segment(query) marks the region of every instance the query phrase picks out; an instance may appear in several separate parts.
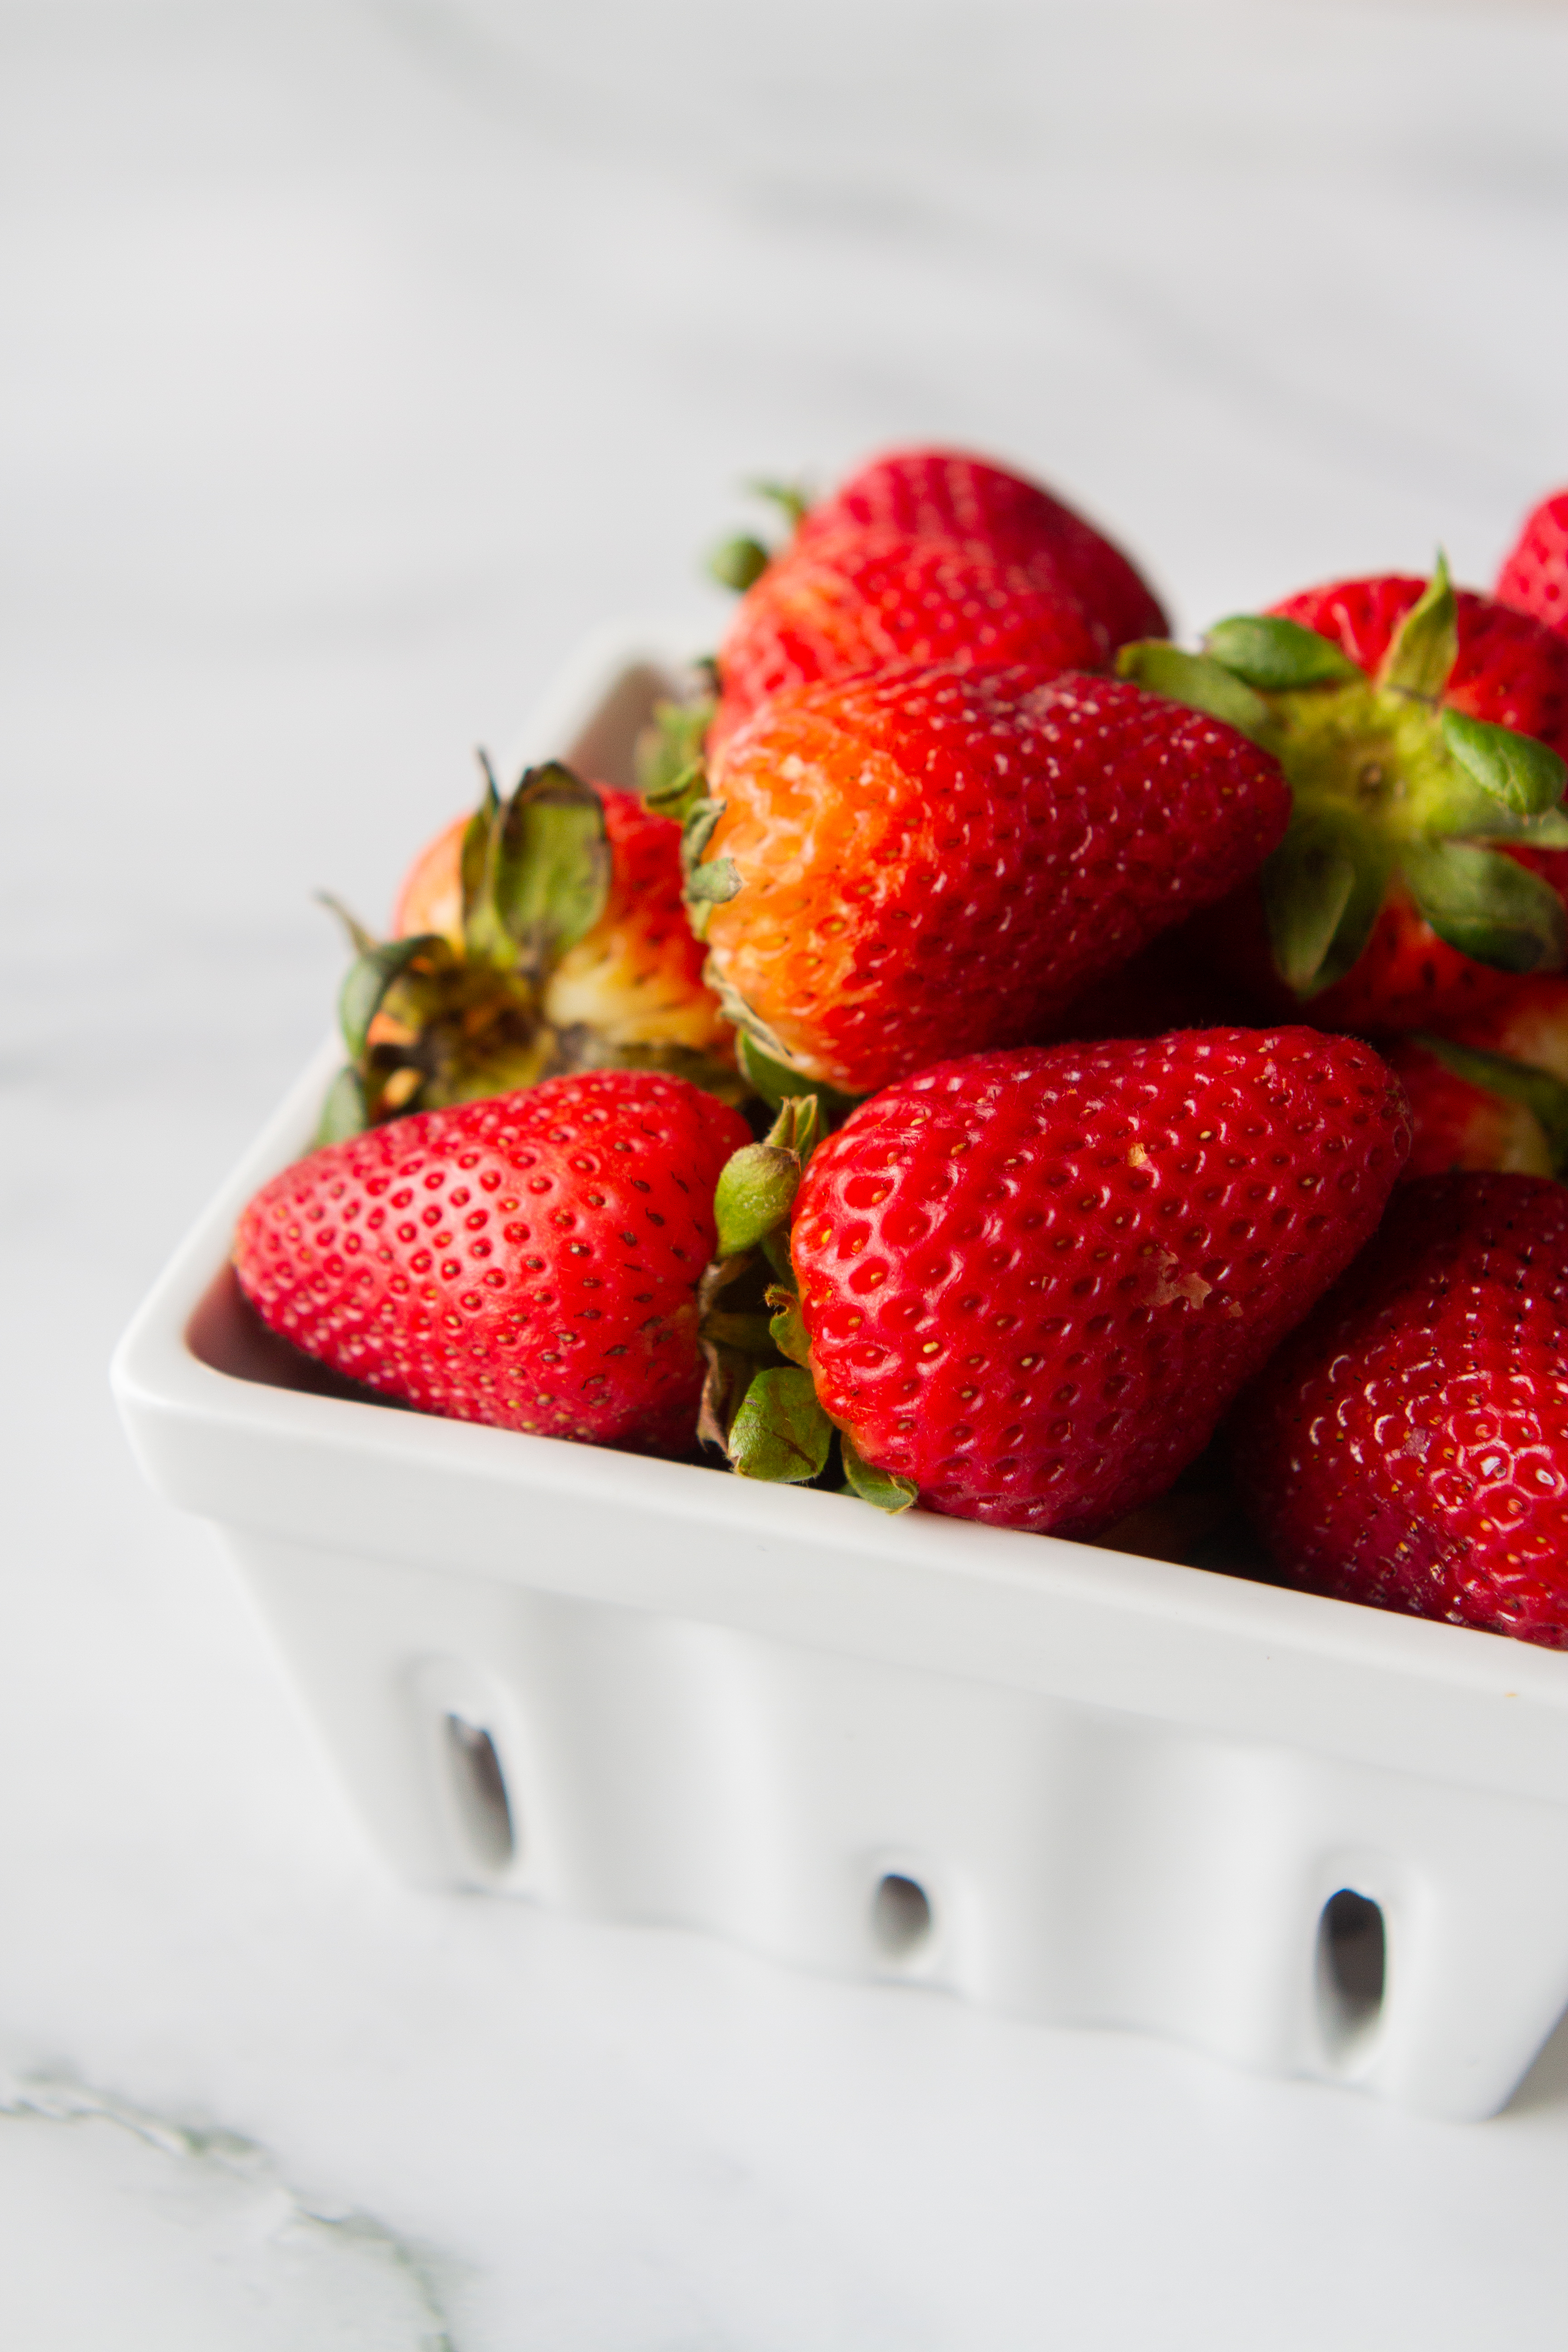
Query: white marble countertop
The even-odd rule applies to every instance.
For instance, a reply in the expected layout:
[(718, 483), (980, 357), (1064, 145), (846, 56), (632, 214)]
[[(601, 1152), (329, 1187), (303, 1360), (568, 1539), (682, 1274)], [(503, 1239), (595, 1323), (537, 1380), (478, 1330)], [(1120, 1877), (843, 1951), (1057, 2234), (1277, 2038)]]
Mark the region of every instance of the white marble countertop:
[(378, 915), (410, 850), (469, 794), (471, 742), (502, 739), (583, 631), (611, 614), (697, 605), (691, 552), (745, 517), (732, 486), (752, 469), (832, 476), (879, 443), (945, 436), (1016, 457), (1084, 501), (1140, 550), (1190, 624), (1340, 570), (1425, 565), (1441, 540), (1462, 577), (1486, 579), (1531, 498), (1567, 477), (1568, 15), (1543, 5), (984, 5), (495, 0), (20, 0), (0, 12), (3, 958), (5, 1529), (0, 1672), (0, 2339), (68, 2351), (450, 2346), (461, 2352), (941, 2352), (1562, 2344), (1568, 2037), (1561, 2032), (1505, 2116), (1479, 2128), (1431, 2125), (1343, 2093), (1247, 2079), (1173, 2047), (1010, 2024), (937, 1996), (805, 1979), (700, 1939), (403, 1892), (371, 1860), (210, 1538), (140, 1487), (103, 1378), (111, 1342), (162, 1257), (321, 1032), (341, 961), (317, 886)]

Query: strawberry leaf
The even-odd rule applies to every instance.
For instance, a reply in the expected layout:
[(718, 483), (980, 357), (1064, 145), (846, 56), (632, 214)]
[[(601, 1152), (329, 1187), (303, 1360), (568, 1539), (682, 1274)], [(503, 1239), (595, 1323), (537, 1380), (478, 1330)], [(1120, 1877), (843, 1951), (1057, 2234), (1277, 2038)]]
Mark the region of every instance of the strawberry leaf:
[(768, 1328), (772, 1342), (778, 1351), (795, 1364), (810, 1370), (810, 1347), (797, 1297), (792, 1290), (774, 1284), (769, 1286), (766, 1295), (767, 1303), (774, 1309)]
[(465, 939), (468, 932), (470, 918), (480, 903), (488, 865), (490, 838), (501, 803), (490, 761), (482, 747), (476, 752), (486, 783), (480, 804), (468, 822), (461, 843), (459, 868), (461, 900)]
[(1454, 708), (1444, 708), (1440, 719), (1441, 733), (1447, 750), (1485, 793), (1515, 814), (1533, 818), (1555, 808), (1562, 800), (1568, 775), (1568, 764), (1544, 742), (1505, 727), (1479, 720)]
[(1299, 995), (1308, 996), (1328, 986), (1350, 970), (1364, 948), (1386, 888), (1388, 865), (1374, 838), (1331, 812), (1319, 811), (1297, 818), (1284, 842), (1263, 866), (1260, 881), (1275, 961), (1281, 977)]
[(805, 1483), (820, 1475), (826, 1464), (834, 1433), (832, 1424), (817, 1400), (809, 1371), (792, 1366), (761, 1371), (754, 1376), (729, 1433), (729, 1454), (733, 1467), (739, 1475), (781, 1483)]
[(339, 1024), (352, 1061), (359, 1063), (366, 1051), (369, 1029), (387, 993), (413, 961), (423, 956), (441, 957), (449, 951), (446, 940), (437, 934), (420, 934), (375, 945), (356, 958), (344, 979), (339, 999)]
[(346, 1066), (336, 1076), (324, 1099), (314, 1139), (314, 1149), (362, 1133), (370, 1124), (364, 1086), (357, 1070)]
[(712, 694), (700, 694), (686, 700), (662, 699), (655, 705), (652, 719), (638, 739), (635, 754), (637, 786), (648, 806), (682, 823), (705, 793), (704, 743), (717, 705)]
[(1447, 942), (1477, 961), (1512, 973), (1526, 973), (1561, 970), (1568, 960), (1568, 919), (1561, 899), (1545, 880), (1501, 853), (1455, 841), (1407, 845), (1400, 857), (1405, 877), (1422, 916)]
[(910, 1507), (917, 1498), (917, 1485), (900, 1475), (878, 1469), (865, 1461), (847, 1433), (840, 1432), (841, 1456), (847, 1486), (858, 1498), (889, 1514), (898, 1514)]
[(347, 907), (330, 892), (315, 893), (317, 900), (337, 918), (347, 933), (356, 956), (363, 956), (374, 950), (378, 944), (374, 935), (367, 931)]
[(752, 493), (779, 509), (793, 532), (809, 511), (811, 500), (807, 491), (803, 485), (782, 483), (767, 478), (756, 478), (747, 485)]
[(1556, 807), (1548, 810), (1539, 816), (1521, 823), (1515, 828), (1510, 828), (1510, 836), (1541, 848), (1568, 848), (1568, 811)]
[(602, 803), (597, 793), (563, 764), (553, 761), (527, 772), (502, 810), (491, 833), (487, 885), (500, 923), (528, 969), (547, 971), (601, 919), (609, 897), (612, 864)]
[(813, 1080), (766, 1054), (752, 1036), (742, 1029), (738, 1035), (738, 1057), (742, 1072), (755, 1092), (770, 1106), (776, 1108), (788, 1099), (814, 1095), (817, 1103), (824, 1131), (840, 1124), (859, 1097), (845, 1095), (824, 1082)]
[(1143, 640), (1122, 646), (1116, 657), (1117, 674), (1148, 690), (1206, 713), (1259, 741), (1268, 732), (1270, 714), (1267, 703), (1226, 667), (1206, 655), (1193, 655), (1164, 640)]
[(721, 1346), (710, 1339), (703, 1341), (706, 1371), (696, 1430), (699, 1440), (728, 1454), (731, 1430), (755, 1373), (757, 1361), (752, 1350)]
[(1433, 702), (1439, 697), (1452, 672), (1458, 654), (1458, 620), (1457, 604), (1444, 555), (1439, 551), (1434, 573), (1415, 604), (1409, 610), (1390, 645), (1376, 681), (1382, 687)]
[(788, 1219), (803, 1171), (799, 1154), (769, 1142), (748, 1144), (733, 1153), (720, 1174), (713, 1202), (720, 1258), (737, 1256), (755, 1246)]
[(1315, 631), (1283, 617), (1264, 615), (1239, 615), (1218, 623), (1204, 638), (1205, 653), (1248, 687), (1265, 691), (1292, 691), (1322, 684), (1349, 682), (1362, 675), (1337, 646)]
[(1506, 1100), (1520, 1104), (1531, 1111), (1542, 1129), (1556, 1174), (1568, 1166), (1568, 1086), (1547, 1070), (1428, 1034), (1416, 1032), (1413, 1039), (1452, 1072), (1468, 1082)]
[(719, 1260), (732, 1258), (756, 1247), (786, 1228), (800, 1179), (822, 1130), (820, 1107), (812, 1094), (791, 1097), (783, 1103), (765, 1139), (742, 1147), (731, 1155), (719, 1176), (714, 1204)]
[(742, 593), (752, 585), (766, 569), (771, 560), (770, 551), (757, 540), (748, 536), (738, 536), (720, 543), (708, 557), (705, 570), (718, 584)]
[(714, 1308), (703, 1318), (703, 1338), (717, 1349), (732, 1350), (753, 1360), (766, 1354), (772, 1342), (771, 1332), (773, 1318), (765, 1314)]
[(721, 857), (705, 864), (697, 865), (686, 879), (687, 900), (708, 905), (725, 903), (735, 897), (742, 887), (739, 869), (731, 859)]
[(682, 821), (681, 855), (683, 869), (688, 877), (695, 870), (724, 810), (725, 803), (706, 797), (691, 805)]

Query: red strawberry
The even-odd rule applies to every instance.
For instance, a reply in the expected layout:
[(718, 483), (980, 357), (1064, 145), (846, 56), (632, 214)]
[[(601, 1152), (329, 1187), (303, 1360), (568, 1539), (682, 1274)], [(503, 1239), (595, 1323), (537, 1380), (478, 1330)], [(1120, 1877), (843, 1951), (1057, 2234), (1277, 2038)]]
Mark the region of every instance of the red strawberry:
[(387, 1118), (510, 1091), (567, 1070), (604, 1066), (667, 1069), (731, 1100), (746, 1091), (734, 1068), (733, 1032), (701, 978), (703, 955), (683, 908), (679, 826), (630, 794), (584, 782), (558, 762), (527, 772), (503, 802), (490, 778), (479, 812), (438, 835), (419, 856), (399, 892), (393, 940), (379, 943), (348, 919), (358, 954), (342, 988), (340, 1015), (351, 1061), (329, 1097), (320, 1139), (333, 1140)]
[[(1393, 576), (1336, 583), (1291, 599), (1270, 614), (1226, 620), (1211, 632), (1200, 657), (1159, 644), (1125, 647), (1119, 665), (1126, 674), (1226, 718), (1278, 755), (1295, 793), (1291, 832), (1259, 879), (1276, 972), (1322, 1024), (1377, 1028), (1425, 1024), (1488, 994), (1483, 966), (1511, 973), (1560, 968), (1568, 957), (1568, 920), (1559, 891), (1535, 866), (1568, 845), (1568, 820), (1557, 807), (1568, 772), (1568, 641), (1496, 602), (1452, 591), (1442, 565), (1430, 583)], [(1246, 903), (1222, 909), (1214, 928), (1221, 954), (1257, 986), (1257, 911)]]
[(798, 541), (804, 544), (843, 528), (891, 530), (908, 538), (943, 540), (1034, 570), (1045, 588), (1067, 590), (1092, 621), (1103, 626), (1111, 648), (1133, 638), (1164, 634), (1168, 623), (1151, 590), (1126, 556), (1074, 511), (1035, 483), (975, 457), (939, 447), (896, 452), (868, 463), (805, 518)]
[(528, 1091), (415, 1116), (324, 1148), (273, 1178), (245, 1210), (234, 1257), (242, 1286), (271, 1329), (336, 1370), (419, 1410), (502, 1427), (649, 1451), (690, 1452), (702, 1376), (696, 1292), (715, 1243), (712, 1195), (720, 1169), (750, 1138), (741, 1116), (683, 1080), (657, 1074), (605, 1071), (553, 1078)]
[(1031, 569), (997, 553), (939, 540), (847, 528), (812, 536), (773, 562), (742, 600), (719, 654), (721, 697), (707, 740), (715, 753), (764, 699), (785, 687), (838, 678), (898, 662), (950, 662), (965, 667), (1028, 664), (1040, 677), (1104, 663), (1111, 648), (1108, 634), (1059, 583), (1042, 585)]
[(1528, 517), (1514, 545), (1500, 571), (1495, 593), (1500, 603), (1529, 614), (1560, 633), (1568, 635), (1568, 491), (1560, 491), (1543, 500)]
[(1215, 901), (1280, 839), (1289, 798), (1273, 761), (1228, 729), (1128, 685), (1079, 676), (1035, 685), (1028, 676), (942, 667), (905, 667), (779, 694), (718, 755), (710, 801), (689, 822), (690, 897), (710, 948), (709, 971), (730, 1013), (778, 1063), (848, 1093), (865, 1093), (945, 1055), (1037, 1037), (1086, 989), (1191, 908)]
[(1568, 977), (1547, 976), (1512, 980), (1461, 1021), (1445, 1024), (1443, 1034), (1463, 1045), (1542, 1070), (1568, 1086)]
[[(1454, 611), (1452, 651), (1445, 645), (1447, 666), (1428, 689), (1442, 704), (1545, 742), (1568, 757), (1568, 656), (1542, 637), (1540, 624), (1480, 593), (1450, 591)], [(1381, 575), (1333, 583), (1300, 593), (1271, 608), (1271, 614), (1295, 622), (1339, 646), (1352, 664), (1374, 677), (1397, 645), (1403, 625), (1434, 584), (1405, 575)]]
[(1553, 1150), (1541, 1119), (1528, 1100), (1504, 1091), (1514, 1066), (1459, 1048), (1434, 1036), (1402, 1038), (1385, 1049), (1385, 1057), (1404, 1086), (1410, 1108), (1414, 1141), (1404, 1176), (1410, 1181), (1456, 1171), (1504, 1171), (1550, 1176), (1554, 1171)]
[(1237, 1414), (1233, 1430), (1236, 1471), (1252, 1515), (1290, 1580), (1316, 1591), (1568, 1648), (1568, 1189), (1531, 1175), (1440, 1175), (1402, 1189), (1373, 1245), (1273, 1361)]
[(1037, 1531), (1092, 1535), (1163, 1491), (1204, 1447), (1228, 1402), (1369, 1236), (1408, 1148), (1402, 1096), (1383, 1062), (1361, 1043), (1296, 1029), (1184, 1032), (1157, 1040), (987, 1054), (931, 1067), (862, 1104), (811, 1159), (795, 1199), (791, 1250), (816, 1395), (865, 1464), (910, 1486), (929, 1509)]
[(1343, 978), (1302, 1001), (1278, 973), (1270, 942), (1268, 919), (1260, 886), (1255, 881), (1243, 885), (1198, 931), (1194, 949), (1237, 985), (1244, 985), (1269, 1021), (1302, 1018), (1326, 1029), (1367, 1034), (1430, 1028), (1467, 1017), (1513, 984), (1510, 975), (1475, 961), (1438, 937), (1400, 884), (1391, 885), (1361, 955)]

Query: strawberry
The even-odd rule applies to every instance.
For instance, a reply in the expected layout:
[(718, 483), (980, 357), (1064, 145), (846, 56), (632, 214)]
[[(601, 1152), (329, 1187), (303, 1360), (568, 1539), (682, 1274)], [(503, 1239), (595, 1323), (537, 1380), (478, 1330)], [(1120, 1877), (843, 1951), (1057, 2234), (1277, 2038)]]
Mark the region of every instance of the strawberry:
[[(1159, 1039), (987, 1053), (931, 1067), (861, 1104), (770, 1203), (793, 1218), (789, 1250), (799, 1302), (775, 1287), (773, 1339), (795, 1369), (760, 1370), (722, 1434), (743, 1474), (800, 1478), (820, 1465), (836, 1424), (851, 1486), (893, 1507), (915, 1498), (935, 1512), (1057, 1534), (1091, 1536), (1163, 1493), (1203, 1449), (1229, 1402), (1373, 1232), (1408, 1147), (1402, 1095), (1379, 1056), (1360, 1042), (1296, 1029), (1183, 1032)], [(718, 1188), (721, 1251), (752, 1246), (769, 1226), (729, 1170)]]
[(749, 592), (729, 632), (719, 661), (723, 690), (710, 740), (714, 751), (768, 694), (784, 686), (840, 676), (892, 660), (958, 660), (1000, 666), (1031, 661), (1047, 676), (1068, 667), (1100, 667), (1121, 644), (1167, 627), (1159, 602), (1126, 557), (1070, 509), (1033, 482), (965, 453), (920, 447), (871, 461), (826, 500), (809, 509), (800, 493), (770, 485), (755, 486), (785, 510), (795, 535), (777, 557), (753, 540), (732, 541), (714, 559), (719, 577)]
[(1407, 1175), (1436, 1174), (1454, 1169), (1562, 1174), (1568, 1167), (1568, 977), (1506, 978), (1499, 976), (1492, 994), (1434, 1031), (1384, 1047), (1401, 1076), (1412, 1103), (1415, 1139)]
[(941, 540), (908, 537), (888, 530), (846, 528), (812, 536), (772, 562), (742, 602), (718, 656), (721, 694), (707, 741), (711, 756), (764, 700), (785, 687), (837, 678), (907, 661), (998, 667), (1027, 663), (1042, 678), (1073, 667), (1101, 667), (1111, 650), (1108, 633), (1058, 582), (1042, 584), (1031, 569), (1004, 555)]
[(861, 530), (888, 530), (910, 538), (941, 540), (1033, 570), (1043, 587), (1066, 590), (1104, 631), (1110, 649), (1134, 638), (1164, 634), (1168, 625), (1156, 598), (1127, 557), (1079, 516), (1036, 483), (971, 455), (940, 448), (914, 448), (872, 460), (804, 518), (797, 539), (804, 544), (848, 526)]
[[(647, 807), (639, 794), (595, 782), (591, 788), (602, 804), (610, 866), (608, 894), (596, 921), (546, 974), (541, 1005), (543, 1021), (560, 1035), (584, 1029), (610, 1048), (674, 1046), (731, 1061), (734, 1035), (701, 976), (705, 950), (691, 930), (683, 902), (679, 825)], [(460, 950), (464, 944), (461, 870), (462, 844), (471, 819), (460, 819), (442, 832), (416, 860), (402, 886), (392, 920), (395, 938), (440, 931)]]
[(733, 1067), (733, 1033), (701, 976), (703, 955), (683, 908), (679, 826), (630, 794), (584, 783), (558, 763), (528, 772), (504, 803), (490, 781), (476, 815), (449, 827), (418, 856), (399, 893), (391, 941), (378, 943), (349, 920), (359, 956), (344, 984), (341, 1014), (351, 1062), (328, 1102), (322, 1139), (333, 1139), (382, 1118), (510, 1090), (561, 1070), (604, 1066), (668, 1068), (732, 1100), (745, 1090)]
[(1401, 1189), (1374, 1243), (1272, 1362), (1234, 1420), (1236, 1473), (1249, 1509), (1282, 1571), (1296, 1584), (1322, 1593), (1568, 1648), (1568, 1189), (1537, 1177), (1505, 1173), (1439, 1175)]
[[(1430, 583), (1393, 576), (1341, 583), (1292, 598), (1270, 614), (1221, 622), (1197, 657), (1157, 643), (1125, 647), (1118, 661), (1124, 674), (1225, 718), (1278, 755), (1295, 793), (1290, 834), (1259, 877), (1262, 901), (1277, 973), (1315, 1022), (1367, 1028), (1421, 1025), (1489, 992), (1478, 966), (1515, 973), (1561, 968), (1568, 957), (1568, 912), (1538, 856), (1568, 849), (1568, 820), (1558, 806), (1568, 774), (1568, 641), (1496, 602), (1452, 589), (1442, 563)], [(1245, 902), (1215, 919), (1220, 954), (1233, 962), (1258, 922)]]
[(233, 1254), (242, 1288), (269, 1327), (318, 1361), (416, 1410), (506, 1428), (656, 1452), (690, 1453), (703, 1370), (698, 1342), (697, 1286), (714, 1248), (713, 1189), (721, 1167), (750, 1138), (741, 1116), (678, 1076), (602, 1071), (552, 1078), (528, 1091), (420, 1114), (322, 1148), (270, 1180), (242, 1213)]
[(1568, 491), (1559, 491), (1541, 502), (1528, 517), (1499, 574), (1494, 593), (1500, 604), (1528, 614), (1562, 634), (1568, 635)]
[(1445, 1024), (1444, 1034), (1463, 1045), (1542, 1070), (1568, 1086), (1568, 977), (1552, 976), (1510, 980), (1481, 1007), (1470, 1011), (1462, 1020)]
[(1081, 993), (1189, 909), (1214, 902), (1275, 846), (1286, 824), (1289, 796), (1273, 761), (1229, 729), (1129, 685), (1079, 676), (1040, 685), (1030, 674), (972, 671), (916, 665), (781, 692), (719, 753), (707, 801), (689, 819), (689, 899), (710, 949), (709, 971), (730, 1013), (779, 1065), (851, 1094), (864, 1093), (949, 1054), (1036, 1038)]
[(1568, 1092), (1542, 1073), (1529, 1071), (1503, 1057), (1479, 1053), (1434, 1035), (1416, 1035), (1398, 1039), (1384, 1048), (1385, 1057), (1403, 1085), (1411, 1108), (1413, 1144), (1405, 1174), (1408, 1181), (1456, 1171), (1498, 1171), (1552, 1175), (1557, 1162), (1552, 1142), (1564, 1140), (1560, 1121), (1544, 1120), (1530, 1096), (1542, 1093), (1538, 1081), (1568, 1102)]

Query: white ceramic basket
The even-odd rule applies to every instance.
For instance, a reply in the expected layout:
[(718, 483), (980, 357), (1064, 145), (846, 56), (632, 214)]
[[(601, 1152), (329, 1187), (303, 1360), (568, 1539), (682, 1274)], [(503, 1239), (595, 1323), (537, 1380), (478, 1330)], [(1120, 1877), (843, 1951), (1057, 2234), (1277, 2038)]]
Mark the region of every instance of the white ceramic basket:
[[(1503, 2104), (1568, 2001), (1568, 1656), (1232, 1578), (918, 1514), (890, 1520), (857, 1502), (620, 1454), (420, 1417), (340, 1392), (262, 1330), (240, 1298), (226, 1260), (236, 1214), (258, 1183), (306, 1147), (336, 1049), (315, 1061), (157, 1284), (118, 1352), (114, 1385), (141, 1465), (164, 1496), (218, 1524), (371, 1832), (396, 1870), (422, 1885), (490, 1888), (608, 1916), (704, 1927), (802, 1966), (921, 1981), (1037, 2019), (1146, 2028), (1271, 2072), (1349, 2082), (1438, 2116), (1479, 2118)], [(636, 731), (677, 650), (653, 635), (595, 646), (519, 748), (624, 781)]]

